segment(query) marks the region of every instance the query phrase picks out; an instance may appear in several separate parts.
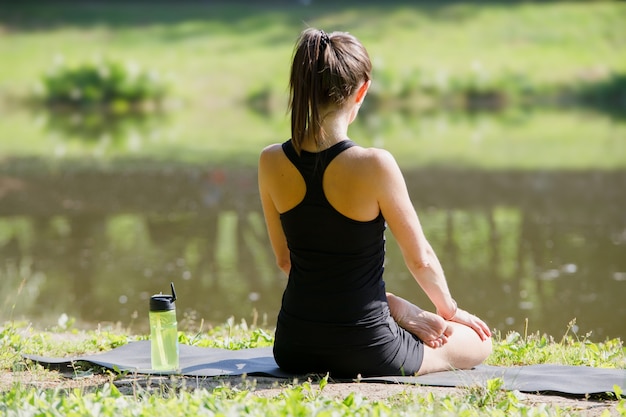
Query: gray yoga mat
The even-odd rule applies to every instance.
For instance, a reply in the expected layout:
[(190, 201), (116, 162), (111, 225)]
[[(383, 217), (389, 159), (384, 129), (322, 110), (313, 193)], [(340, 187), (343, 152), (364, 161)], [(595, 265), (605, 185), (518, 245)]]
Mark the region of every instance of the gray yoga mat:
[[(390, 376), (363, 378), (362, 382), (378, 382), (416, 384), (432, 386), (455, 387), (483, 386), (489, 379), (502, 378), (504, 389), (525, 392), (550, 392), (574, 395), (597, 394), (615, 392), (615, 385), (626, 391), (626, 369), (611, 369), (575, 366), (543, 364), (517, 367), (503, 367), (482, 365), (470, 370), (459, 370), (435, 373), (419, 376), (408, 376), (400, 377)], [(196, 347), (180, 344), (180, 371), (175, 373), (182, 375), (210, 377), (229, 375), (259, 375), (280, 378), (293, 378), (297, 376), (280, 370), (275, 361), (270, 347), (235, 350)], [(139, 341), (130, 343), (106, 352), (96, 354), (65, 358), (54, 358), (35, 355), (23, 355), (28, 359), (50, 367), (72, 369), (74, 363), (79, 361), (86, 362), (103, 367), (142, 374), (163, 374), (158, 371), (151, 370), (149, 341)]]

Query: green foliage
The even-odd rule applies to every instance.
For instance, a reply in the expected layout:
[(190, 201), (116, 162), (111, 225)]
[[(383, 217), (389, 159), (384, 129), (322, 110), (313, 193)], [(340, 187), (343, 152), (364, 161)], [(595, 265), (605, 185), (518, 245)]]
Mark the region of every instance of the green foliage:
[(19, 353), (25, 350), (26, 341), (17, 331), (14, 325), (10, 324), (7, 324), (0, 329), (0, 369), (7, 370), (13, 369), (20, 359)]
[[(472, 70), (461, 74), (451, 74), (441, 71), (430, 71), (420, 68), (403, 75), (383, 68), (374, 73), (374, 84), (368, 93), (365, 110), (378, 112), (382, 109), (390, 109), (401, 110), (408, 113), (457, 111), (499, 111), (531, 107), (544, 107), (549, 106), (553, 108), (571, 107), (588, 108), (604, 112), (623, 114), (626, 110), (626, 74), (619, 73), (593, 80), (574, 79), (569, 83), (539, 83), (533, 80), (526, 74), (520, 72), (502, 71), (492, 74), (477, 64)], [(284, 110), (274, 105), (282, 93), (278, 90), (273, 91), (269, 85), (262, 89), (249, 93), (247, 101), (248, 105), (257, 112), (266, 115)]]
[[(523, 336), (516, 332), (511, 332), (504, 338), (500, 335), (494, 336), (494, 350), (486, 363), (502, 366), (510, 366), (549, 363), (615, 368), (626, 368), (626, 351), (620, 339), (612, 339), (601, 342), (592, 342), (587, 334), (583, 338), (568, 334), (575, 321), (558, 343), (553, 337), (536, 333)], [(148, 339), (147, 335), (130, 336), (119, 330), (80, 331), (72, 328), (57, 327), (47, 331), (37, 331), (25, 323), (8, 322), (0, 328), (0, 369), (9, 370), (19, 363), (23, 363), (20, 354), (25, 353), (48, 355), (69, 356), (109, 350), (135, 340)], [(193, 333), (179, 331), (179, 342), (200, 347), (211, 347), (237, 350), (241, 349), (272, 346), (273, 342), (273, 334), (270, 330), (247, 324), (244, 320), (237, 324), (232, 317), (224, 325), (213, 327), (207, 331), (199, 330)]]
[(603, 109), (608, 112), (623, 113), (626, 111), (626, 73), (615, 73), (596, 82), (591, 82), (583, 83), (575, 88), (572, 94), (584, 103), (590, 106), (595, 106)]
[(201, 347), (210, 347), (236, 350), (250, 348), (272, 346), (274, 340), (273, 335), (266, 330), (255, 326), (248, 326), (247, 322), (243, 320), (238, 324), (236, 324), (233, 317), (230, 317), (226, 324), (215, 327), (206, 332), (199, 331), (192, 336), (179, 331), (179, 343), (194, 345)]
[(133, 142), (149, 136), (158, 131), (157, 127), (163, 122), (163, 103), (170, 86), (155, 70), (145, 71), (135, 64), (102, 59), (75, 65), (57, 63), (41, 80), (42, 86), (39, 97), (46, 106), (44, 110), (46, 125), (49, 131), (66, 139), (78, 138), (87, 142), (97, 143), (102, 146), (115, 145), (126, 140), (130, 149), (137, 146)]
[[(523, 403), (514, 392), (504, 393), (498, 390), (497, 381), (486, 389), (487, 402), (481, 403), (471, 391), (464, 396), (405, 393), (379, 401), (372, 401), (353, 391), (344, 397), (325, 397), (319, 389), (313, 388), (308, 382), (295, 386), (285, 387), (280, 394), (272, 398), (257, 396), (246, 390), (241, 391), (228, 387), (221, 387), (211, 391), (201, 389), (189, 392), (128, 396), (124, 396), (111, 383), (94, 392), (87, 392), (77, 389), (64, 393), (57, 390), (41, 390), (30, 388), (15, 387), (0, 394), (0, 413), (7, 416), (28, 415), (53, 416), (80, 415), (119, 416), (147, 416), (162, 415), (195, 416), (201, 415), (214, 416), (329, 416), (475, 416), (568, 416), (577, 415), (576, 410), (542, 404), (536, 405)], [(615, 409), (623, 415), (625, 401), (621, 400)]]
[(568, 330), (561, 340), (557, 342), (550, 336), (537, 333), (523, 336), (516, 332), (509, 333), (503, 340), (501, 336), (496, 336), (493, 353), (488, 359), (488, 363), (495, 365), (508, 366), (550, 363), (573, 365), (580, 365), (611, 368), (626, 368), (626, 353), (622, 341), (617, 338), (595, 343), (588, 339), (589, 335), (581, 337), (570, 335), (569, 332), (576, 321), (572, 321)]
[(164, 97), (167, 90), (166, 84), (156, 71), (144, 71), (134, 64), (123, 64), (119, 62), (110, 60), (99, 60), (75, 65), (57, 64), (42, 78), (43, 88), (43, 100), (49, 104), (64, 105), (81, 108), (88, 107), (104, 107), (112, 113), (126, 113), (132, 110), (137, 110), (139, 105), (157, 105)]
[(431, 392), (426, 394), (412, 393), (403, 393), (389, 399), (389, 403), (393, 405), (393, 410), (399, 415), (439, 416), (572, 416), (571, 411), (564, 408), (551, 406), (547, 404), (532, 405), (522, 401), (522, 395), (518, 392), (501, 390), (502, 381), (498, 379), (488, 380), (485, 387), (471, 387), (462, 395), (446, 395), (438, 396)]
[(24, 369), (27, 364), (21, 356), (23, 354), (35, 354), (55, 356), (74, 356), (82, 354), (109, 350), (128, 343), (129, 336), (120, 331), (104, 330), (82, 332), (72, 328), (59, 326), (49, 331), (37, 331), (25, 323), (6, 322), (0, 329), (0, 370)]
[(345, 399), (329, 399), (310, 395), (302, 386), (285, 389), (281, 395), (272, 399), (253, 396), (247, 391), (237, 391), (226, 387), (212, 391), (200, 390), (161, 397), (154, 395), (135, 398), (121, 396), (114, 386), (108, 384), (94, 393), (85, 393), (75, 390), (60, 397), (56, 391), (21, 390), (16, 389), (0, 394), (0, 411), (5, 415), (34, 415), (57, 416), (74, 415), (135, 416), (170, 415), (185, 416), (209, 415), (218, 416), (235, 415), (258, 416), (299, 416), (318, 415), (322, 416), (389, 415), (390, 408), (381, 403), (371, 403), (351, 394)]

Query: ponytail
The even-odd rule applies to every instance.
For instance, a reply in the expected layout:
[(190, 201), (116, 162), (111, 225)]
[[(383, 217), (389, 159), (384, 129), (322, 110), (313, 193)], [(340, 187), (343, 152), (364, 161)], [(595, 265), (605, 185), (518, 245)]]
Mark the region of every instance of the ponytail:
[(319, 148), (325, 141), (325, 133), (322, 128), (323, 118), (320, 111), (332, 105), (341, 106), (360, 84), (370, 79), (371, 63), (366, 50), (353, 35), (341, 32), (327, 33), (323, 31), (310, 28), (302, 32), (296, 46), (293, 58), (290, 79), (291, 138), (296, 152), (300, 153), (302, 144), (307, 136), (312, 138)]

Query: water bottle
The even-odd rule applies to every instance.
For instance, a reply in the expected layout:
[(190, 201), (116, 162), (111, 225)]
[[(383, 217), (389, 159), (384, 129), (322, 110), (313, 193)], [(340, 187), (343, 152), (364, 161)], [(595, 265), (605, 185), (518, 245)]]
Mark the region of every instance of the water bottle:
[(175, 305), (176, 295), (173, 282), (171, 282), (171, 289), (172, 295), (157, 294), (152, 296), (150, 300), (150, 309), (149, 313), (150, 329), (151, 351), (151, 365), (153, 370), (166, 371), (176, 371), (179, 367), (179, 350), (177, 332), (177, 323)]

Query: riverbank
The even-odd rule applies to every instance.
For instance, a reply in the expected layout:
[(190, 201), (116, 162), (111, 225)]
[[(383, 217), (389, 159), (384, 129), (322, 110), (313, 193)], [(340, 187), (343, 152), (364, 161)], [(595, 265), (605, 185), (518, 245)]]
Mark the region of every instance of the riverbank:
[[(27, 323), (6, 323), (0, 330), (0, 401), (6, 411), (21, 411), (27, 414), (58, 415), (48, 411), (52, 408), (62, 415), (69, 410), (81, 410), (80, 415), (94, 414), (97, 408), (101, 415), (150, 415), (158, 409), (167, 414), (196, 415), (202, 410), (209, 415), (308, 415), (330, 413), (334, 415), (400, 415), (405, 412), (414, 415), (494, 415), (587, 416), (626, 415), (626, 400), (612, 395), (587, 397), (529, 394), (501, 390), (497, 382), (469, 388), (445, 388), (403, 384), (353, 383), (337, 382), (321, 377), (303, 381), (244, 376), (206, 378), (150, 376), (77, 366), (72, 373), (49, 370), (24, 360), (21, 355), (27, 353), (54, 356), (71, 356), (108, 350), (134, 340), (146, 339), (146, 335), (129, 335), (120, 327), (102, 328), (95, 330), (77, 330), (66, 322), (51, 330), (36, 330)], [(514, 333), (494, 336), (494, 352), (487, 363), (503, 366), (550, 363), (626, 368), (626, 356), (622, 342), (618, 339), (594, 342), (586, 338), (572, 337), (568, 331), (559, 341), (547, 335)], [(200, 327), (179, 334), (180, 342), (197, 346), (236, 349), (269, 346), (273, 343), (272, 331), (241, 323), (230, 322), (203, 331)]]

